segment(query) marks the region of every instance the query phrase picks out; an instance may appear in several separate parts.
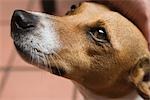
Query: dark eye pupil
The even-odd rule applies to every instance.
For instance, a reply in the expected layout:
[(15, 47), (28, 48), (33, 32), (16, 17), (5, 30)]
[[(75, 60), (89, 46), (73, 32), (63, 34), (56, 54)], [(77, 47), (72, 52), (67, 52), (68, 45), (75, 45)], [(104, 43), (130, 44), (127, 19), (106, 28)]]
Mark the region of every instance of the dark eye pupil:
[(101, 34), (105, 34), (104, 30), (100, 29), (97, 31)]
[(97, 28), (93, 30), (93, 34), (99, 37), (96, 38), (104, 37), (103, 38), (107, 35), (105, 29), (100, 27), (101, 28)]
[(72, 5), (71, 8), (72, 11), (76, 9), (76, 5)]
[(92, 28), (90, 32), (91, 35), (94, 40), (100, 42), (107, 41), (107, 34), (104, 28), (103, 27), (100, 27), (96, 28)]
[(106, 39), (107, 35), (105, 29), (103, 28), (101, 28), (97, 30), (99, 34), (102, 39)]

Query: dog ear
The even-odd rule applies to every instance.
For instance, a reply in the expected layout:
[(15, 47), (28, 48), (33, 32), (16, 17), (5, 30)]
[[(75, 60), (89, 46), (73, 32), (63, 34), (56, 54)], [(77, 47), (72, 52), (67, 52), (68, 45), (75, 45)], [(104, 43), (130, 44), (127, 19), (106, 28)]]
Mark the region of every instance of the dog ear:
[(139, 94), (140, 95), (145, 99), (148, 100), (150, 100), (150, 58), (143, 58), (141, 59), (140, 59), (134, 67), (135, 68), (131, 69), (129, 78), (132, 83), (135, 87), (137, 91)]

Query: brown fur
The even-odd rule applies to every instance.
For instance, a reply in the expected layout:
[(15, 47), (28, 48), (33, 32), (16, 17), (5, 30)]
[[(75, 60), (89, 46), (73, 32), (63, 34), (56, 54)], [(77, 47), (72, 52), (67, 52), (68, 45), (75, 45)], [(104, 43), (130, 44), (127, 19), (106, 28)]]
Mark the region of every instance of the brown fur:
[[(118, 97), (123, 96), (127, 94), (133, 90), (133, 89), (128, 80), (129, 72), (131, 68), (135, 65), (138, 60), (144, 57), (149, 58), (149, 53), (147, 43), (139, 30), (129, 21), (125, 18), (120, 15), (119, 13), (111, 11), (103, 5), (87, 3), (83, 3), (79, 8), (75, 9), (75, 11), (71, 12), (66, 16), (58, 18), (53, 18), (56, 24), (57, 31), (60, 33), (60, 38), (64, 45), (63, 49), (58, 53), (68, 67), (65, 68), (69, 70), (65, 77), (69, 78), (76, 81), (93, 92), (98, 93), (96, 94), (112, 97)], [(89, 27), (97, 26), (98, 25), (105, 27), (108, 33), (108, 36), (111, 44), (103, 44), (100, 46), (95, 45), (95, 44), (90, 42), (86, 37), (86, 33)]]
[[(150, 59), (150, 52), (149, 54), (147, 43), (139, 29), (134, 25), (127, 19), (118, 13), (110, 10), (106, 7), (102, 5), (94, 3), (83, 3), (73, 11), (68, 12), (68, 15), (61, 17), (50, 16), (50, 20), (54, 21), (56, 30), (59, 35), (60, 40), (63, 45), (60, 51), (53, 55), (53, 60), (48, 61), (51, 65), (56, 64), (54, 65), (60, 66), (65, 69), (66, 73), (64, 76), (65, 77), (77, 82), (95, 94), (110, 97), (115, 97), (115, 98), (124, 96), (128, 94), (134, 90), (133, 84), (147, 96), (150, 96), (150, 92), (149, 88), (144, 89), (139, 88), (139, 86), (136, 86), (137, 82), (135, 82), (137, 79), (138, 83), (144, 75), (146, 71), (143, 71), (143, 76), (139, 75), (142, 73), (139, 71), (131, 71), (134, 67), (139, 68), (135, 65), (143, 58)], [(106, 43), (102, 43), (98, 45), (88, 37), (87, 33), (90, 27), (96, 27), (101, 26), (105, 28), (107, 32), (109, 41), (111, 42)], [(133, 72), (138, 74), (140, 78), (139, 81), (137, 77), (130, 77), (130, 82), (128, 77), (133, 75), (128, 72)], [(149, 70), (150, 64), (147, 64), (147, 66)], [(145, 86), (149, 87), (150, 85), (148, 84)]]

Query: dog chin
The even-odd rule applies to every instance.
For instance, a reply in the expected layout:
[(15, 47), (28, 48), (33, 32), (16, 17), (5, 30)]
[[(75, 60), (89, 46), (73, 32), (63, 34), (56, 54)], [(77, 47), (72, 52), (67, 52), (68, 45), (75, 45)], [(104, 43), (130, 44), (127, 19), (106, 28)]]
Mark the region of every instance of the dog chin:
[(48, 56), (49, 56), (49, 55), (45, 53), (40, 51), (37, 49), (28, 47), (27, 49), (26, 47), (26, 49), (20, 46), (15, 43), (14, 43), (17, 50), (17, 51), (24, 60), (29, 63), (36, 66), (41, 69), (43, 69), (53, 74), (60, 76), (64, 76), (66, 74), (66, 70), (61, 66), (57, 66), (54, 64), (50, 64), (50, 60), (51, 61)]
[(26, 47), (19, 45), (14, 42), (15, 46), (17, 50), (17, 51), (24, 60), (31, 64), (38, 66), (45, 66), (46, 64), (44, 61), (45, 58), (44, 58), (46, 55), (37, 49), (35, 48), (29, 47), (31, 46), (26, 45)]

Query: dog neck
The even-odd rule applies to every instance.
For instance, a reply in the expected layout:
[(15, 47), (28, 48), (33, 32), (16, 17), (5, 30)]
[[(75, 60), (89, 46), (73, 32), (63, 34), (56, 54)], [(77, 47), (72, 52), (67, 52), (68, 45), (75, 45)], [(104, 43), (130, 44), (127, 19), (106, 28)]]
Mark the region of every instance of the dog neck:
[(119, 98), (109, 98), (105, 97), (95, 94), (89, 90), (87, 89), (75, 82), (76, 83), (73, 82), (75, 85), (79, 90), (83, 96), (84, 98), (84, 100), (144, 100), (136, 93), (138, 92), (134, 91), (127, 95), (123, 97)]

